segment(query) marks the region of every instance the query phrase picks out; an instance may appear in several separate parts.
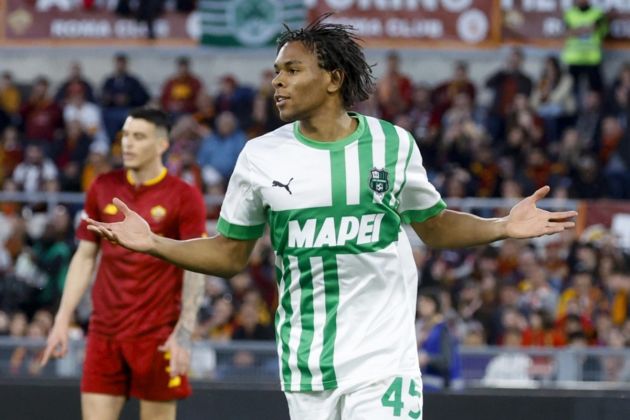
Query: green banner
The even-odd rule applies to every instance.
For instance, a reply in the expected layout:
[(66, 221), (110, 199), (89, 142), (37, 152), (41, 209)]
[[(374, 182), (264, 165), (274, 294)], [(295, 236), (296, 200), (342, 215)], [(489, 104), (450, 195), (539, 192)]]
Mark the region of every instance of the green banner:
[(286, 23), (291, 28), (303, 26), (306, 19), (306, 8), (303, 0), (199, 0), (199, 11), (201, 15), (201, 44), (211, 46), (236, 47), (249, 47), (272, 46)]

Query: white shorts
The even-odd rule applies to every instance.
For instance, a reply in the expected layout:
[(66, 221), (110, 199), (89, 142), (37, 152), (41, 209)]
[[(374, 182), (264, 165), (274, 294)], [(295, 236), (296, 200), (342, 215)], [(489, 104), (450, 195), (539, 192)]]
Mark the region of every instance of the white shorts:
[(423, 406), (422, 385), (420, 378), (411, 376), (398, 376), (346, 389), (337, 388), (333, 390), (310, 392), (284, 392), (287, 399), (291, 420), (401, 420), (405, 419), (422, 420), (422, 410)]

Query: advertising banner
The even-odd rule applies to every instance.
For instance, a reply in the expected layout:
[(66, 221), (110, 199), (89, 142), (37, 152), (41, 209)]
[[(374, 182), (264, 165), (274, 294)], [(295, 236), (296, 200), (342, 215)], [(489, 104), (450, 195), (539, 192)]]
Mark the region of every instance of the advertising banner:
[[(147, 40), (147, 23), (138, 20), (131, 10), (129, 16), (122, 16), (115, 11), (119, 1), (93, 2), (91, 8), (86, 8), (84, 0), (0, 0), (1, 6), (3, 38), (0, 35), (0, 42), (7, 44), (29, 45), (46, 44), (97, 44), (114, 45)], [(188, 14), (166, 11), (159, 16), (154, 25), (156, 38), (161, 42), (165, 40), (171, 43), (195, 45), (199, 36), (199, 22), (197, 13)]]
[(464, 48), (477, 47), (495, 47), (500, 41), (500, 12), (494, 0), (419, 0), (415, 1), (403, 0), (378, 1), (373, 0), (306, 0), (309, 10), (309, 20), (327, 12), (335, 12), (328, 21), (353, 25), (368, 47), (392, 48), (399, 47), (437, 48), (444, 47)]
[(202, 36), (201, 41), (203, 45), (229, 47), (257, 47), (274, 45), (277, 37), (285, 24), (295, 28), (304, 25), (306, 15), (305, 0), (198, 0), (198, 6), (201, 17)]
[[(522, 43), (543, 46), (552, 46), (557, 47), (562, 45), (564, 36), (563, 16), (565, 11), (572, 6), (574, 0), (501, 0), (503, 19), (502, 37), (504, 42)], [(591, 0), (591, 4), (601, 8), (606, 12), (609, 22), (609, 33), (606, 46), (630, 48), (630, 0)]]

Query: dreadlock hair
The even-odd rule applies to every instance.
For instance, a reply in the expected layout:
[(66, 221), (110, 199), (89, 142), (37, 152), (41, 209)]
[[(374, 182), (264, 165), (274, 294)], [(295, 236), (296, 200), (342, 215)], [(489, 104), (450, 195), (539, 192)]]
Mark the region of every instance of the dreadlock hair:
[(277, 53), (286, 44), (290, 42), (301, 42), (317, 56), (319, 66), (326, 71), (340, 70), (344, 76), (341, 91), (344, 107), (348, 109), (357, 103), (368, 99), (370, 95), (374, 90), (375, 82), (372, 73), (372, 66), (367, 64), (363, 51), (358, 42), (363, 41), (353, 33), (354, 29), (351, 25), (334, 24), (322, 22), (333, 14), (327, 13), (320, 16), (306, 27), (292, 30), (285, 24), (285, 31), (281, 33), (277, 41)]

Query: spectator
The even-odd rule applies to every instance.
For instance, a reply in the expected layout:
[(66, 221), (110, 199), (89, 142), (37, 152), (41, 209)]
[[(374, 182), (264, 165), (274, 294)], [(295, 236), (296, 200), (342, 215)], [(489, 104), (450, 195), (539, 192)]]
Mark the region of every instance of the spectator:
[(598, 357), (585, 354), (585, 350), (588, 344), (586, 337), (582, 331), (577, 331), (570, 334), (568, 338), (568, 343), (569, 349), (557, 353), (556, 366), (556, 380), (560, 382), (591, 381), (599, 381), (602, 377), (602, 365)]
[(81, 175), (81, 187), (82, 191), (87, 191), (94, 180), (100, 175), (110, 171), (112, 167), (109, 156), (109, 151), (106, 145), (99, 143), (92, 143), (89, 152), (86, 162)]
[(103, 142), (109, 144), (109, 140), (107, 137), (103, 127), (100, 108), (96, 104), (86, 101), (86, 96), (82, 86), (74, 84), (67, 89), (66, 103), (63, 109), (63, 117), (66, 125), (74, 121), (80, 122), (81, 130), (96, 141)]
[(232, 334), (232, 339), (237, 340), (274, 340), (274, 329), (269, 325), (263, 325), (260, 320), (258, 311), (254, 303), (243, 303), (239, 309), (237, 317), (237, 325)]
[(565, 11), (564, 20), (566, 28), (565, 46), (563, 52), (563, 60), (569, 66), (569, 70), (575, 82), (574, 89), (576, 97), (580, 98), (580, 90), (582, 79), (587, 78), (589, 90), (602, 93), (603, 87), (600, 68), (603, 58), (603, 51), (602, 46), (603, 40), (608, 30), (607, 20), (603, 10), (598, 7), (591, 5), (591, 0), (576, 0), (574, 6)]
[(554, 56), (548, 56), (544, 62), (542, 74), (532, 94), (531, 101), (531, 105), (544, 122), (545, 132), (545, 136), (548, 142), (554, 142), (558, 141), (562, 127), (562, 118), (573, 115), (577, 107), (576, 100), (573, 93), (573, 80), (572, 76), (563, 70), (558, 59)]
[(43, 191), (45, 183), (52, 180), (56, 180), (58, 175), (58, 170), (51, 158), (45, 157), (43, 149), (40, 145), (34, 144), (26, 146), (24, 161), (17, 165), (13, 173), (13, 180), (21, 190), (30, 193)]
[(225, 183), (229, 179), (235, 166), (237, 157), (244, 146), (246, 142), (245, 134), (240, 130), (235, 115), (229, 112), (222, 112), (217, 118), (217, 131), (202, 140), (197, 157), (197, 161), (203, 168), (210, 167), (217, 171), (221, 176)]
[(602, 101), (599, 93), (595, 91), (589, 91), (583, 97), (576, 121), (575, 126), (580, 136), (580, 143), (585, 150), (594, 152), (599, 149), (601, 126), (602, 120), (604, 116)]
[(231, 340), (233, 334), (234, 328), (233, 318), (234, 314), (234, 308), (231, 297), (232, 296), (226, 295), (215, 301), (212, 307), (212, 313), (209, 319), (200, 325), (199, 328), (201, 338), (210, 339), (220, 341), (227, 341)]
[(0, 139), (0, 183), (4, 181), (5, 178), (11, 177), (12, 174), (15, 168), (22, 160), (22, 151), (20, 147), (19, 135), (16, 128), (11, 126), (6, 128), (1, 132)]
[(488, 116), (487, 127), (492, 139), (496, 142), (505, 138), (506, 132), (506, 121), (508, 114), (513, 107), (514, 101), (517, 94), (522, 94), (529, 98), (532, 88), (532, 80), (521, 69), (523, 58), (522, 50), (518, 48), (512, 48), (508, 55), (505, 68), (498, 71), (493, 74), (486, 80), (485, 84), (486, 88), (490, 89), (492, 96), (492, 103), (488, 112)]
[(64, 107), (74, 92), (75, 92), (80, 88), (84, 95), (85, 100), (92, 103), (95, 102), (94, 90), (90, 82), (85, 79), (82, 73), (81, 64), (77, 61), (71, 61), (69, 69), (69, 77), (64, 81), (62, 83), (54, 97), (55, 101), (59, 106)]
[(435, 107), (436, 118), (440, 121), (443, 114), (450, 109), (454, 102), (456, 97), (460, 94), (466, 94), (472, 104), (474, 104), (476, 99), (476, 89), (468, 74), (468, 63), (461, 61), (454, 62), (454, 70), (452, 79), (443, 82), (436, 87), (431, 94), (432, 101)]
[(127, 115), (132, 108), (144, 106), (149, 101), (149, 95), (146, 89), (138, 78), (129, 73), (128, 68), (128, 57), (124, 54), (120, 53), (115, 55), (114, 60), (114, 73), (106, 79), (103, 85), (101, 93), (101, 103), (103, 110), (103, 120), (108, 139), (113, 140), (123, 124)]
[(377, 84), (376, 91), (377, 100), (380, 108), (381, 118), (388, 120), (393, 120), (398, 114), (406, 112), (411, 107), (413, 92), (413, 87), (410, 78), (401, 72), (400, 67), (400, 57), (397, 52), (392, 50), (388, 53), (386, 58), (387, 62), (385, 72), (380, 78)]
[(31, 142), (37, 142), (47, 149), (50, 149), (52, 144), (57, 138), (62, 125), (62, 119), (61, 110), (48, 94), (49, 82), (45, 77), (39, 77), (35, 82), (28, 100), (22, 107), (20, 112), (24, 128), (24, 133), (26, 141)]
[(235, 115), (239, 123), (240, 128), (247, 131), (252, 123), (253, 105), (255, 96), (255, 92), (249, 87), (241, 85), (233, 75), (227, 74), (220, 79), (219, 91), (215, 99), (215, 108), (217, 115), (225, 111), (229, 111)]
[[(35, 243), (32, 250), (35, 263), (40, 270), (46, 273), (46, 282), (42, 289), (40, 290), (32, 303), (36, 305), (40, 308), (48, 308), (51, 310), (56, 310), (59, 304), (64, 287), (66, 275), (72, 255), (72, 251), (66, 240), (68, 232), (63, 229), (63, 226), (57, 226), (53, 223), (53, 219), (50, 219), (40, 240)], [(67, 212), (64, 208), (55, 210)], [(45, 337), (49, 331), (44, 331)]]
[(255, 137), (274, 130), (284, 124), (280, 119), (276, 105), (275, 106), (274, 91), (272, 85), (272, 81), (276, 74), (271, 70), (265, 70), (262, 75), (260, 85), (254, 99), (252, 114), (254, 131), (250, 133), (250, 137)]
[(66, 127), (62, 151), (58, 153), (56, 162), (61, 172), (60, 176), (61, 188), (64, 191), (81, 191), (81, 174), (87, 159), (92, 142), (92, 138), (84, 132), (79, 122), (75, 120), (69, 122)]
[(187, 57), (179, 57), (176, 62), (177, 68), (175, 75), (168, 79), (163, 86), (160, 101), (163, 110), (174, 116), (179, 116), (185, 113), (193, 113), (197, 111), (197, 97), (204, 88), (199, 78), (192, 73), (190, 69), (190, 59)]
[(461, 362), (457, 343), (452, 336), (444, 319), (441, 309), (440, 297), (437, 291), (425, 290), (420, 292), (418, 303), (418, 312), (420, 316), (417, 327), (418, 333), (419, 360), (423, 381), (423, 391), (446, 389), (457, 389), (461, 387)]
[(605, 96), (606, 98), (606, 112), (619, 118), (623, 124), (624, 128), (628, 127), (627, 115), (626, 115), (630, 106), (630, 62), (624, 62), (612, 85)]
[(9, 118), (9, 122), (17, 123), (17, 117), (21, 108), (22, 96), (19, 89), (14, 82), (12, 73), (8, 71), (4, 71), (0, 77), (0, 110), (4, 112)]
[(593, 316), (596, 309), (600, 308), (603, 303), (603, 298), (601, 290), (593, 284), (593, 274), (590, 270), (581, 269), (573, 274), (571, 281), (571, 286), (564, 291), (560, 297), (557, 308), (557, 317), (560, 318), (569, 312), (571, 307), (577, 312), (570, 312), (584, 317), (591, 321), (594, 319)]
[(504, 337), (504, 344), (506, 350), (493, 358), (487, 366), (483, 380), (483, 384), (487, 386), (500, 387), (506, 387), (529, 388), (534, 387), (536, 383), (531, 377), (530, 372), (533, 365), (532, 359), (526, 354), (518, 351), (521, 341), (521, 332), (517, 329), (511, 328), (506, 331)]

